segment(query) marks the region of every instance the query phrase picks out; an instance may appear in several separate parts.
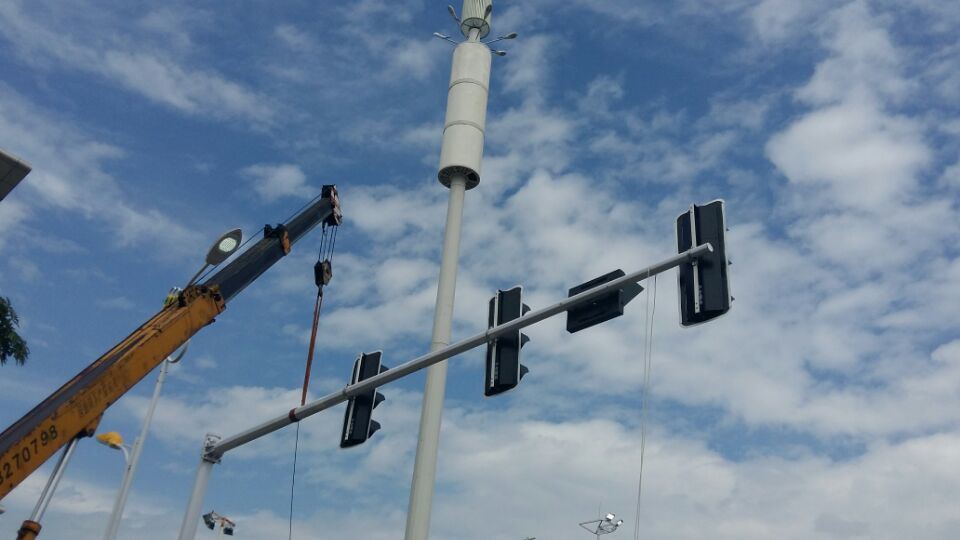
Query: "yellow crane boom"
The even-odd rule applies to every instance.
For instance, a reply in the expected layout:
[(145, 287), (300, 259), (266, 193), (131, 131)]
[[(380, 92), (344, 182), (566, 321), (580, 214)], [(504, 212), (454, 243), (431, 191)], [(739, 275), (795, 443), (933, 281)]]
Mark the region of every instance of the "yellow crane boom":
[(335, 186), (324, 186), (322, 196), (286, 223), (275, 227), (265, 226), (263, 238), (202, 284), (187, 287), (176, 301), (167, 306), (0, 434), (0, 500), (61, 448), (77, 437), (92, 436), (104, 411), (203, 327), (213, 322), (233, 297), (289, 252), (294, 243), (320, 223), (339, 225), (342, 218)]

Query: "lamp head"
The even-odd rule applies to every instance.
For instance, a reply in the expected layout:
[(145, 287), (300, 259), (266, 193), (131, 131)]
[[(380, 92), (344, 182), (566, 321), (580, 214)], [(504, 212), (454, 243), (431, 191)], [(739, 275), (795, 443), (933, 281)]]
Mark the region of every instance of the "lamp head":
[(242, 231), (238, 228), (229, 231), (220, 236), (218, 240), (211, 246), (206, 256), (206, 263), (212, 266), (216, 266), (224, 261), (239, 248), (242, 238)]
[(123, 445), (123, 437), (119, 433), (114, 431), (100, 434), (96, 436), (96, 440), (102, 444), (114, 449), (121, 449)]
[(614, 517), (615, 519), (615, 514), (611, 513), (607, 513), (605, 517), (605, 521), (613, 521)]

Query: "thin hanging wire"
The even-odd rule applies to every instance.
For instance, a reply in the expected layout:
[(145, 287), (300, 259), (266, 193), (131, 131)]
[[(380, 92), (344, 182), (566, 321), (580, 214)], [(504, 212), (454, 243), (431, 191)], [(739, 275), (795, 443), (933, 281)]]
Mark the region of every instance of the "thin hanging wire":
[(641, 424), (640, 465), (635, 515), (634, 540), (639, 540), (640, 515), (646, 438), (646, 428), (648, 408), (648, 403), (650, 396), (650, 377), (652, 365), (654, 318), (656, 306), (657, 277), (653, 276), (652, 288), (647, 290), (644, 326), (645, 330), (643, 358), (643, 378), (642, 387)]
[[(323, 296), (323, 284), (319, 283), (313, 318), (312, 334), (309, 346), (307, 364), (301, 398), (301, 407), (305, 404), (312, 360), (315, 346), (315, 340)], [(298, 455), (300, 428), (301, 423), (297, 422), (291, 482), (288, 527), (288, 540), (292, 540), (292, 529), (294, 510), (296, 469)], [(332, 261), (338, 227), (333, 226), (333, 232), (328, 235), (327, 223), (323, 223), (320, 247), (318, 251), (318, 262), (325, 260)]]
[(285, 224), (304, 210), (310, 206), (316, 203), (323, 196), (322, 191), (321, 193), (305, 204), (281, 222), (281, 223)]
[(293, 516), (294, 498), (295, 482), (298, 451), (300, 428), (300, 423), (297, 422), (295, 441), (294, 457), (293, 462), (293, 469), (291, 482), (289, 516), (288, 531), (288, 540), (292, 540), (292, 530)]

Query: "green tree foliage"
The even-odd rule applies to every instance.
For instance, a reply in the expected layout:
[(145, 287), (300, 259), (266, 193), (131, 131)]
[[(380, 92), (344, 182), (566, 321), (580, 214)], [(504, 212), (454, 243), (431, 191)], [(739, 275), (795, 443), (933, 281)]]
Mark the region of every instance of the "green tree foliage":
[(29, 354), (29, 349), (26, 343), (16, 330), (19, 326), (19, 320), (8, 298), (0, 297), (0, 365), (4, 365), (8, 358), (13, 358), (18, 365), (23, 365), (26, 361)]

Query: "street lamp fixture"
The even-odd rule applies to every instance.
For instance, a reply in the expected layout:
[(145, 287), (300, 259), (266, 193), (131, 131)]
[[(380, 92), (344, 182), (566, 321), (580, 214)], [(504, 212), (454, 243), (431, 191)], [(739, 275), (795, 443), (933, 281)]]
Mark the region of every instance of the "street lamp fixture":
[(120, 450), (123, 452), (125, 463), (129, 464), (129, 457), (128, 448), (124, 443), (123, 437), (119, 433), (114, 431), (115, 432), (108, 432), (97, 435), (96, 440), (102, 444), (116, 450)]
[(217, 266), (223, 262), (239, 248), (242, 238), (242, 230), (238, 228), (226, 232), (220, 236), (216, 242), (211, 246), (207, 253), (205, 260), (205, 264), (191, 279), (186, 286), (190, 287), (209, 266)]
[(485, 42), (487, 45), (501, 41), (505, 40), (509, 40), (516, 39), (520, 35), (516, 32), (511, 32), (507, 34), (500, 36), (496, 39)]
[(623, 523), (622, 519), (614, 521), (616, 518), (615, 514), (611, 513), (607, 513), (603, 519), (582, 522), (579, 525), (584, 529), (598, 537), (601, 535), (609, 534), (615, 532)]

